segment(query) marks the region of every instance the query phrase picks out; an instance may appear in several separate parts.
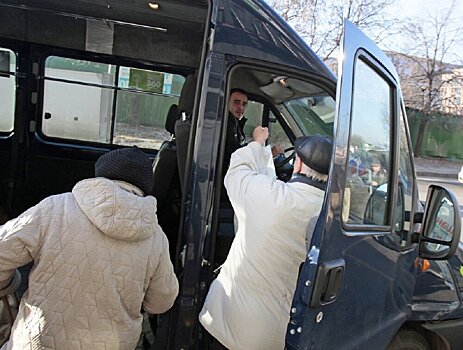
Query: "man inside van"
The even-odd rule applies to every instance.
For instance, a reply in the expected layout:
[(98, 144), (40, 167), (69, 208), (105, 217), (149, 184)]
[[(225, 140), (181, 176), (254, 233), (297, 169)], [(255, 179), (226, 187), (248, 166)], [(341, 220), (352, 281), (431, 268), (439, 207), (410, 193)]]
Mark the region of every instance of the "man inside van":
[[(231, 90), (228, 107), (229, 111), (228, 116), (224, 163), (224, 171), (227, 170), (230, 162), (231, 154), (240, 148), (246, 145), (246, 137), (244, 131), (244, 127), (248, 119), (244, 115), (248, 102), (248, 98), (247, 94), (244, 90), (237, 88)], [(283, 145), (277, 144), (272, 147), (272, 156), (274, 157), (284, 152)]]
[(228, 107), (229, 110), (227, 122), (227, 128), (224, 163), (224, 171), (227, 170), (230, 162), (231, 154), (239, 148), (245, 145), (246, 138), (244, 132), (244, 126), (248, 119), (244, 115), (248, 102), (248, 98), (246, 92), (241, 89), (232, 89), (230, 95)]
[[(228, 105), (228, 110), (227, 129), (224, 160), (223, 173), (224, 175), (228, 170), (232, 153), (238, 149), (246, 145), (246, 137), (244, 131), (244, 127), (248, 119), (244, 116), (248, 103), (248, 98), (247, 94), (244, 90), (237, 88), (231, 89)], [(222, 206), (229, 207), (230, 206), (227, 193), (224, 186), (222, 186), (221, 202), (227, 204), (222, 204)], [(284, 152), (283, 146), (279, 144), (272, 147), (272, 152), (273, 158), (279, 154)]]
[(271, 155), (264, 146), (269, 134), (267, 128), (257, 127), (253, 133), (254, 141), (239, 149), (232, 155), (229, 169), (225, 177), (225, 186), (238, 221), (238, 229), (230, 250), (218, 276), (212, 283), (199, 318), (202, 325), (220, 343), (216, 348), (226, 347), (233, 350), (276, 349), (284, 349), (286, 328), (289, 321), (290, 307), (297, 281), (299, 268), (304, 261), (307, 253), (307, 242), (310, 243), (314, 225), (319, 215), (323, 200), (332, 151), (332, 142), (328, 138), (317, 135), (301, 137), (295, 141), (295, 150), (296, 154), (293, 177), (286, 183), (276, 179), (274, 169), (267, 166)]

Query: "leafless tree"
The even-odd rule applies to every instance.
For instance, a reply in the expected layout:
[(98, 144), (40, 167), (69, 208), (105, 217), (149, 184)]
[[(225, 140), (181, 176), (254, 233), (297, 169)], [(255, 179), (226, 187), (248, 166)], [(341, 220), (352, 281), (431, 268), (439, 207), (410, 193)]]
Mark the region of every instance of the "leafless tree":
[[(406, 106), (417, 109), (423, 112), (424, 116), (421, 120), (415, 147), (415, 155), (420, 157), (424, 132), (432, 114), (443, 112), (461, 113), (461, 88), (463, 84), (463, 67), (445, 62), (455, 61), (456, 57), (451, 57), (451, 49), (460, 43), (463, 32), (463, 27), (452, 18), (455, 6), (455, 0), (453, 0), (448, 8), (438, 10), (432, 13), (428, 13), (424, 19), (410, 18), (405, 21), (401, 31), (404, 44), (398, 48), (403, 54), (393, 54), (392, 59), (401, 78), (404, 98)], [(455, 95), (459, 88), (459, 96)]]
[(343, 22), (344, 18), (348, 19), (358, 27), (363, 30), (377, 42), (381, 41), (385, 38), (394, 33), (393, 28), (393, 21), (387, 19), (386, 11), (396, 0), (267, 0), (268, 3), (283, 17), (320, 57), (325, 61), (334, 56), (340, 45), (342, 36)]
[(399, 73), (406, 106), (418, 109), (425, 113), (420, 126), (414, 155), (420, 156), (423, 135), (430, 116), (434, 111), (463, 114), (463, 66), (449, 64), (444, 62), (463, 63), (463, 57), (451, 57), (450, 50), (459, 44), (463, 35), (462, 18), (459, 22), (452, 18), (457, 0), (451, 0), (450, 6), (445, 6), (448, 0), (444, 0), (436, 6), (438, 10), (427, 14), (426, 18), (411, 18), (399, 20), (402, 16), (387, 11), (392, 8), (396, 0), (266, 0), (270, 5), (303, 37), (311, 48), (326, 61), (334, 57), (342, 39), (342, 22), (346, 17), (376, 42), (387, 46), (395, 52), (390, 55)]

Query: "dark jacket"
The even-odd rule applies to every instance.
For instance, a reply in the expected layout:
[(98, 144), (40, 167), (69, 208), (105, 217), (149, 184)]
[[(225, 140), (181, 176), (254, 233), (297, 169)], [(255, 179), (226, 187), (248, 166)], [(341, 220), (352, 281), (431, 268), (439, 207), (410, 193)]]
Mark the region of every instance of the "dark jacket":
[(231, 154), (240, 148), (246, 145), (246, 141), (244, 131), (243, 131), (245, 123), (248, 121), (244, 116), (239, 121), (235, 116), (229, 112), (228, 114), (227, 129), (225, 150), (224, 165), (223, 170), (224, 176), (228, 169), (230, 162)]
[(226, 140), (224, 160), (222, 174), (221, 202), (221, 206), (226, 208), (231, 207), (229, 200), (228, 195), (223, 183), (223, 179), (225, 176), (228, 170), (232, 153), (238, 149), (246, 145), (246, 140), (244, 132), (244, 126), (247, 121), (246, 117), (242, 117), (239, 121), (232, 113), (228, 113)]

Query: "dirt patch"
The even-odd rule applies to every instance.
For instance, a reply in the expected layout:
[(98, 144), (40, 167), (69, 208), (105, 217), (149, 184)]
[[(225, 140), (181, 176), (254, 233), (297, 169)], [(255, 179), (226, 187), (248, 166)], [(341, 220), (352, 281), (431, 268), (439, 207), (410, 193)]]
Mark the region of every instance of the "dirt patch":
[(457, 176), (458, 172), (460, 171), (463, 164), (463, 160), (453, 160), (437, 158), (415, 158), (415, 166), (417, 172), (423, 172), (440, 174), (453, 175)]
[(141, 126), (134, 126), (122, 123), (118, 123), (115, 128), (114, 135), (114, 144), (121, 145), (130, 146), (135, 145), (141, 148), (155, 149), (159, 149), (161, 145), (164, 141), (171, 139), (171, 134), (164, 129), (157, 127), (152, 127), (140, 125)]
[[(153, 149), (159, 149), (162, 143), (167, 140), (170, 140), (171, 134), (161, 127), (153, 127), (141, 125), (139, 126), (135, 126), (123, 123), (118, 123), (115, 129), (115, 133), (114, 143), (118, 145), (130, 146), (135, 145), (142, 148)], [(456, 178), (458, 173), (460, 170), (463, 163), (463, 160), (453, 160), (437, 158), (415, 158), (415, 169), (417, 173), (436, 174), (436, 176), (444, 175), (448, 177)]]

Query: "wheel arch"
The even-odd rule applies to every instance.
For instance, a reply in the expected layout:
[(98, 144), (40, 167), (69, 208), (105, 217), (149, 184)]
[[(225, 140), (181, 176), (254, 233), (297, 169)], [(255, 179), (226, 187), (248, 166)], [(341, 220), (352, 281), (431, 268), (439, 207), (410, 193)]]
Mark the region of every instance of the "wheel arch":
[(448, 341), (442, 336), (436, 332), (426, 328), (426, 322), (405, 322), (402, 326), (398, 331), (394, 337), (400, 332), (409, 331), (414, 331), (418, 333), (424, 337), (429, 345), (430, 349), (435, 350), (452, 350), (452, 348)]

